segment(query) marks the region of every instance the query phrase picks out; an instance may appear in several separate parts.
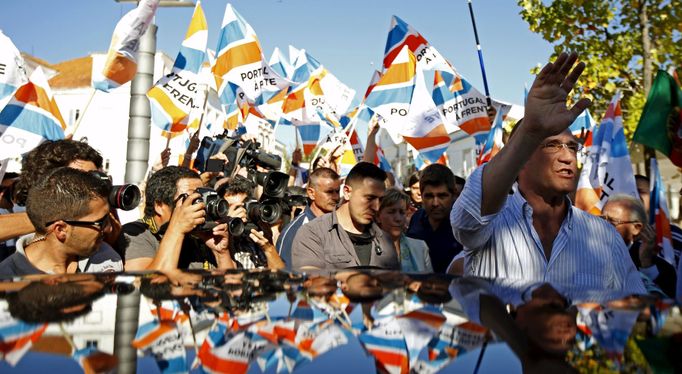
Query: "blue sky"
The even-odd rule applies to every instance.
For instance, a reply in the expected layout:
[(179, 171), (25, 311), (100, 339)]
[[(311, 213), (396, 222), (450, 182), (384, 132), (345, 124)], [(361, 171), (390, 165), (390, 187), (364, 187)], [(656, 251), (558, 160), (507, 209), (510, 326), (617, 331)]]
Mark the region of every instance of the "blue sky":
[[(286, 52), (289, 44), (305, 49), (347, 85), (363, 94), (375, 68), (381, 65), (385, 43), (392, 15), (397, 15), (414, 27), (482, 92), (483, 87), (471, 23), (466, 0), (435, 1), (365, 0), (334, 1), (330, 0), (309, 1), (297, 0), (238, 0), (231, 2), (257, 32), (267, 59), (276, 46)], [(111, 0), (5, 0), (0, 15), (0, 29), (14, 41), (18, 48), (53, 63), (83, 56), (91, 52), (106, 51), (115, 25), (121, 15), (134, 7), (130, 4), (121, 4)], [(531, 32), (518, 13), (520, 9), (514, 0), (474, 0), (477, 26), (482, 45), (490, 90), (493, 97), (518, 104), (522, 102), (524, 83), (532, 83), (530, 68), (546, 61), (552, 49), (549, 44)], [(192, 13), (192, 8), (160, 8), (157, 13), (157, 48), (175, 58)], [(226, 0), (206, 0), (202, 2), (209, 24), (209, 47), (215, 49)]]

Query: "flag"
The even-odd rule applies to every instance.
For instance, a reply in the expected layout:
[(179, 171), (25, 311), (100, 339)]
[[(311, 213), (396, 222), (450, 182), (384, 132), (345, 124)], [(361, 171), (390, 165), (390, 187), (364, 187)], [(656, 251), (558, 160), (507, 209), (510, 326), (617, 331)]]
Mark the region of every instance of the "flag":
[(441, 327), (437, 335), (428, 343), (427, 348), (426, 357), (422, 358), (421, 356), (412, 368), (414, 372), (423, 373), (434, 373), (440, 370), (458, 357), (481, 346), (485, 342), (486, 336), (486, 329), (474, 323), (469, 322), (465, 322), (457, 325), (446, 323)]
[(47, 328), (47, 324), (33, 324), (23, 322), (12, 317), (6, 307), (0, 313), (0, 359), (4, 360), (14, 367), (30, 349), (33, 343), (38, 341)]
[(375, 70), (369, 84), (367, 89), (363, 98), (363, 103), (367, 97), (372, 91), (381, 78), (382, 78), (383, 74), (377, 70)]
[[(220, 95), (231, 82), (242, 88), (248, 101), (256, 101), (262, 94), (276, 92), (290, 85), (292, 83), (278, 74), (266, 63), (261, 47), (254, 30), (236, 10), (228, 3), (225, 10), (217, 51), (216, 61), (213, 70)], [(223, 104), (231, 104), (224, 101)]]
[(434, 85), (432, 93), (432, 98), (438, 109), (445, 119), (448, 133), (461, 129), (468, 134), (475, 137), (477, 144), (483, 144), (486, 139), (491, 127), (487, 112), (487, 108), (486, 97), (473, 87), (467, 80), (455, 73), (444, 71), (436, 71), (434, 75)]
[(24, 61), (19, 51), (9, 38), (3, 34), (0, 29), (0, 101), (12, 95), (17, 88), (24, 85), (28, 80), (26, 73)]
[(170, 373), (187, 372), (186, 351), (184, 347), (183, 339), (178, 329), (178, 325), (173, 320), (154, 320), (144, 324), (139, 327), (135, 338), (131, 343), (132, 347), (142, 350), (151, 352), (155, 359), (159, 368), (162, 373)]
[(650, 174), (651, 178), (650, 187), (650, 223), (654, 228), (656, 232), (656, 244), (662, 249), (660, 256), (675, 267), (674, 256), (674, 252), (672, 244), (672, 235), (670, 225), (670, 214), (667, 205), (667, 198), (665, 188), (663, 184), (656, 158), (651, 158)]
[(176, 132), (184, 130), (188, 125), (191, 110), (203, 112), (203, 100), (207, 94), (200, 89), (203, 86), (208, 89), (207, 85), (202, 84), (200, 73), (203, 64), (206, 59), (206, 46), (208, 38), (208, 32), (206, 20), (200, 1), (198, 1), (195, 8), (189, 27), (171, 72), (160, 79), (146, 94), (150, 101), (152, 123), (165, 131)]
[(292, 77), (292, 81), (297, 83), (301, 83), (305, 82), (309, 80), (311, 76), (319, 74), (322, 70), (322, 64), (317, 60), (313, 57), (307, 53), (305, 49), (299, 49), (297, 53), (293, 67)]
[(654, 81), (632, 140), (655, 149), (667, 156), (675, 166), (682, 167), (682, 91), (673, 77), (663, 70), (659, 70)]
[(102, 71), (95, 71), (92, 75), (92, 86), (97, 89), (105, 92), (118, 87), (132, 80), (137, 70), (137, 54), (139, 49), (140, 39), (144, 34), (149, 26), (152, 22), (160, 0), (141, 0), (136, 8), (122, 17), (115, 27), (106, 60)]
[(275, 73), (276, 73), (282, 77), (289, 78), (292, 76), (293, 68), (287, 59), (286, 60), (277, 46), (274, 50), (268, 63)]
[(389, 172), (393, 173), (393, 171), (392, 167), (390, 163), (386, 158), (381, 147), (377, 146), (375, 159), (374, 160), (374, 164), (378, 166), (380, 169), (386, 172)]
[(370, 108), (373, 112), (381, 116), (380, 124), (387, 130), (393, 141), (398, 145), (401, 141), (399, 130), (395, 127), (401, 125), (407, 116), (415, 87), (416, 69), (416, 59), (406, 45), (394, 60), (391, 66), (379, 80), (365, 100), (365, 105)]
[(590, 114), (589, 110), (585, 109), (574, 121), (569, 127), (569, 129), (573, 135), (577, 138), (582, 141), (584, 146), (588, 147), (592, 145), (592, 133), (595, 127), (596, 127), (596, 123)]
[(66, 126), (42, 69), (38, 67), (32, 74), (28, 82), (17, 90), (12, 98), (0, 113), (0, 137), (4, 146), (0, 148), (0, 160), (17, 156), (29, 152), (45, 140), (56, 140), (63, 139)]
[(321, 127), (318, 123), (314, 123), (312, 124), (307, 124), (297, 125), (296, 128), (301, 138), (303, 146), (303, 150), (305, 155), (310, 155), (317, 145), (320, 139)]
[(503, 122), (504, 118), (511, 108), (511, 105), (502, 104), (498, 109), (491, 129), (480, 153), (477, 160), (478, 165), (488, 162), (503, 148), (503, 134), (504, 136)]
[(321, 72), (318, 74), (319, 84), (321, 89), (324, 94), (324, 99), (326, 104), (331, 110), (330, 112), (337, 116), (347, 111), (355, 95), (355, 91), (347, 86), (343, 83), (327, 69), (323, 67)]
[(397, 16), (392, 16), (391, 24), (386, 43), (383, 64), (384, 69), (388, 69), (400, 53), (403, 47), (407, 47), (416, 56), (417, 66), (420, 70), (431, 70), (436, 68), (443, 69), (447, 69), (451, 66), (440, 53), (426, 41), (426, 39), (415, 29)]
[(622, 116), (620, 104), (620, 94), (617, 93), (610, 104), (598, 128), (593, 136), (593, 143), (588, 152), (588, 156), (581, 171), (576, 196), (576, 206), (595, 215), (599, 215), (609, 196), (618, 193), (624, 193), (639, 198), (637, 191), (622, 123)]

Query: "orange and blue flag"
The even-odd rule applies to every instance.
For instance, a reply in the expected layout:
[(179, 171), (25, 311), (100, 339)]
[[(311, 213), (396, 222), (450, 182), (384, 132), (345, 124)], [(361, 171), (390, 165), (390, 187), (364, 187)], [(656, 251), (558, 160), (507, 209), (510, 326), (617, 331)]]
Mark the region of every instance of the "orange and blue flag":
[[(242, 16), (228, 3), (225, 10), (219, 41), (216, 50), (217, 55), (213, 70), (220, 96), (231, 81), (242, 88), (248, 100), (255, 102), (261, 95), (271, 92), (278, 92), (292, 83), (275, 72), (265, 60), (261, 47), (255, 32)], [(223, 101), (224, 105), (232, 103)]]
[(670, 215), (667, 204), (667, 195), (661, 177), (656, 159), (652, 158), (650, 162), (650, 171), (651, 175), (650, 190), (650, 223), (654, 228), (656, 232), (656, 243), (663, 251), (658, 255), (674, 266), (677, 265), (674, 261), (674, 251), (672, 243), (672, 234), (670, 224)]
[(185, 350), (182, 337), (175, 322), (171, 320), (154, 320), (139, 326), (135, 339), (130, 344), (137, 349), (148, 351), (153, 355), (162, 373), (167, 373), (188, 372)]
[(448, 69), (450, 65), (444, 57), (432, 46), (428, 42), (418, 31), (397, 16), (393, 16), (391, 22), (391, 26), (389, 31), (385, 48), (385, 53), (383, 62), (383, 66), (386, 71), (394, 63), (402, 48), (407, 47), (417, 58), (417, 67), (421, 70), (444, 69)]
[(206, 19), (199, 0), (196, 5), (189, 27), (171, 72), (163, 77), (146, 93), (150, 101), (152, 123), (165, 131), (174, 132), (183, 131), (188, 125), (191, 111), (203, 111), (203, 106), (201, 102), (207, 94), (201, 90), (202, 84), (200, 77), (200, 73), (202, 66), (206, 60), (206, 46), (208, 38), (208, 31)]
[(620, 103), (620, 95), (618, 92), (612, 100), (599, 126), (593, 135), (593, 143), (589, 151), (580, 175), (576, 195), (576, 207), (596, 215), (599, 215), (609, 196), (618, 193), (628, 194), (634, 197), (639, 197), (636, 186), (623, 126), (623, 121)]
[(370, 330), (360, 334), (358, 338), (365, 350), (373, 356), (376, 364), (377, 372), (406, 374), (409, 373), (409, 360), (407, 347), (403, 335), (402, 329), (393, 317), (389, 322), (374, 327)]
[(17, 90), (12, 98), (0, 113), (0, 137), (4, 146), (0, 148), (0, 160), (15, 157), (30, 151), (46, 140), (56, 140), (63, 139), (66, 126), (42, 69), (38, 67), (32, 74), (28, 82)]
[(140, 43), (140, 39), (144, 34), (149, 26), (153, 21), (154, 16), (160, 0), (141, 0), (135, 9), (124, 15), (115, 27), (107, 56), (103, 70), (93, 72), (92, 79), (92, 84), (93, 88), (106, 92), (118, 87), (132, 80), (136, 73), (137, 69), (137, 56)]
[(445, 120), (446, 126), (448, 133), (461, 129), (468, 134), (474, 136), (478, 144), (484, 143), (486, 139), (491, 127), (487, 112), (486, 98), (465, 79), (455, 73), (444, 71), (436, 71), (434, 77), (434, 85), (432, 95), (433, 100)]

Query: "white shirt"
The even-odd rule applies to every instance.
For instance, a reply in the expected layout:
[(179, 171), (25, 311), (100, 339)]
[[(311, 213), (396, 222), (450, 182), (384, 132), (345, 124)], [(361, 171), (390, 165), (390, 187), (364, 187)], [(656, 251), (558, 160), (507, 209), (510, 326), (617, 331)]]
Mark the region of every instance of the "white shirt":
[(554, 241), (549, 261), (545, 257), (543, 247), (532, 221), (532, 208), (518, 191), (507, 197), (504, 205), (498, 213), (482, 216), (480, 212), (482, 197), (482, 173), (484, 167), (479, 167), (469, 178), (462, 193), (454, 205), (450, 217), (455, 238), (463, 245), (466, 253), (465, 274), (493, 278), (506, 278), (568, 286), (581, 290), (609, 290), (637, 294), (646, 294), (646, 290), (621, 237), (612, 225), (573, 206), (567, 198), (570, 208)]

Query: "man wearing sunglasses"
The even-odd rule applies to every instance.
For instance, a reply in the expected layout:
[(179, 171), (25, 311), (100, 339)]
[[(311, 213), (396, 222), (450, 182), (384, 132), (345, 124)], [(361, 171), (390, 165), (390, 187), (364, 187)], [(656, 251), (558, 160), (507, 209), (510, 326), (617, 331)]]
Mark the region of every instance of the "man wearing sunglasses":
[(656, 233), (648, 222), (644, 206), (639, 199), (625, 194), (616, 194), (611, 196), (603, 208), (601, 217), (613, 225), (623, 239), (629, 250), (630, 256), (638, 270), (645, 275), (662, 291), (669, 297), (674, 298), (677, 277), (675, 268), (658, 255), (662, 249), (656, 244)]
[[(516, 125), (507, 144), (490, 162), (473, 172), (456, 202), (450, 216), (455, 238), (465, 247), (465, 274), (493, 278), (521, 279), (569, 286), (578, 290), (604, 290), (629, 294), (646, 293), (646, 290), (621, 238), (609, 223), (574, 207), (567, 196), (576, 189), (578, 177), (577, 154), (581, 147), (568, 128), (578, 115), (590, 105), (589, 99), (581, 99), (571, 107), (566, 106), (567, 98), (585, 67), (583, 62), (574, 67), (578, 55), (561, 53), (554, 63), (548, 63), (537, 76), (529, 92), (523, 122)], [(514, 193), (509, 195), (514, 185)]]
[(36, 230), (35, 234), (24, 236), (18, 240), (16, 252), (0, 264), (0, 276), (19, 276), (31, 274), (52, 273), (56, 274), (78, 272), (78, 260), (87, 258), (96, 252), (102, 243), (105, 234), (111, 231), (109, 217), (109, 205), (107, 199), (109, 188), (107, 184), (90, 173), (68, 167), (61, 167), (47, 174), (29, 190), (26, 208), (28, 216)]

